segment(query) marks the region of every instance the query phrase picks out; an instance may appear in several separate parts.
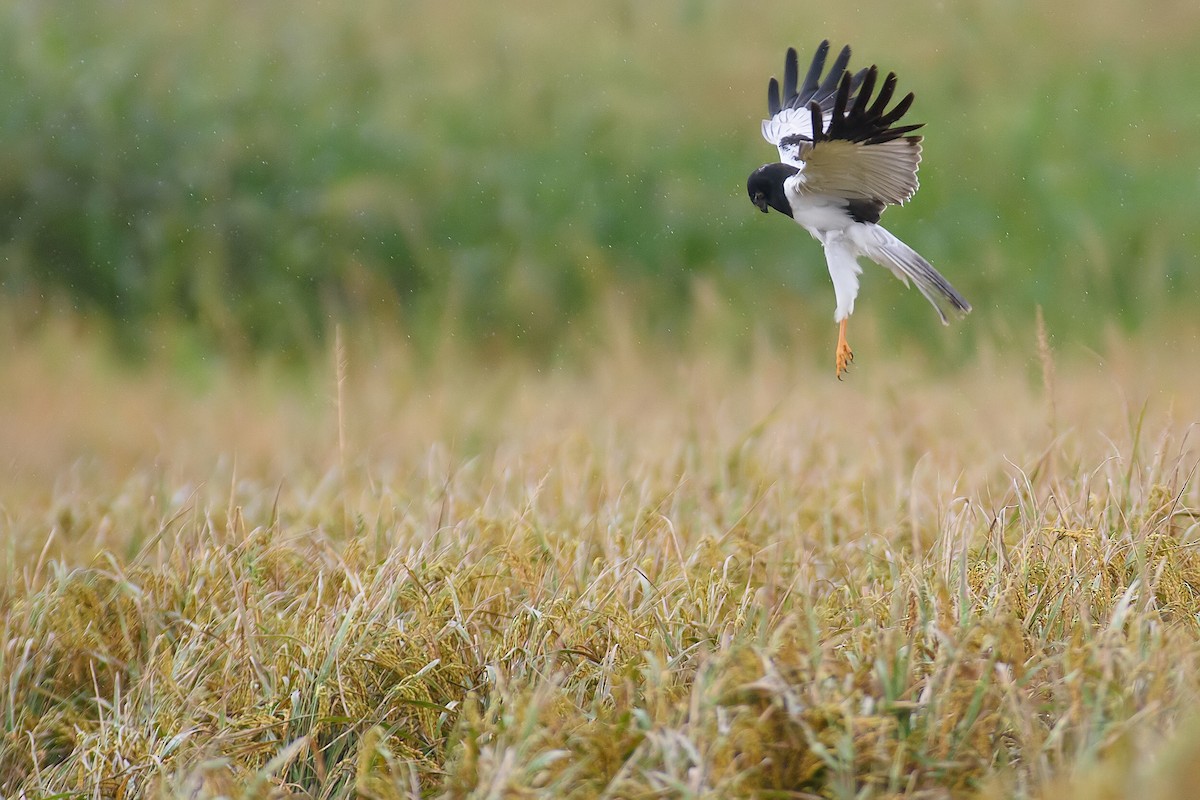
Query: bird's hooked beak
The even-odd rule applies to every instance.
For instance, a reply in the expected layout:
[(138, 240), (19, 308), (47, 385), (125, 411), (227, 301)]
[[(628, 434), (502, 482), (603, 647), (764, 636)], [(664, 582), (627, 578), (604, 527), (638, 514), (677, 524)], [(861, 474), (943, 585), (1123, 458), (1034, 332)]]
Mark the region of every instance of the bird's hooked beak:
[(757, 208), (764, 214), (768, 213), (768, 204), (765, 195), (761, 192), (756, 192), (752, 198), (752, 201)]

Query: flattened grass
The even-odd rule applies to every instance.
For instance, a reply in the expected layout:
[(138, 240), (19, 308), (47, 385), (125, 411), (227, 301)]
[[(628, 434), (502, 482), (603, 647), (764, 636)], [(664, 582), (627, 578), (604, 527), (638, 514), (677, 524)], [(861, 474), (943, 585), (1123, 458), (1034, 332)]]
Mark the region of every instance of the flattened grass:
[[(1185, 780), (1192, 753), (1172, 734), (1193, 712), (1200, 681), (1197, 449), (1188, 432), (1200, 415), (1195, 375), (1168, 373), (1153, 349), (1114, 342), (1105, 356), (1084, 355), (1039, 371), (1032, 341), (1026, 363), (990, 354), (965, 373), (932, 378), (910, 358), (885, 368), (886, 342), (858, 343), (871, 363), (844, 385), (764, 348), (739, 367), (701, 352), (676, 360), (621, 348), (583, 368), (557, 371), (455, 358), (436, 369), (414, 368), (407, 356), (350, 348), (342, 409), (346, 438), (339, 450), (333, 368), (282, 380), (221, 367), (192, 387), (97, 368), (86, 346), (53, 370), (45, 357), (6, 356), (13, 383), (0, 441), (42, 440), (48, 452), (70, 452), (74, 441), (105, 441), (50, 493), (36, 478), (40, 454), (10, 447), (3, 504), (10, 534), (4, 590), (0, 786), (5, 796), (172, 797), (834, 797), (1039, 796), (1100, 773), (1113, 797), (1126, 785), (1171, 787)], [(122, 425), (106, 409), (115, 397), (141, 397), (144, 427)], [(65, 396), (78, 398), (69, 415), (52, 411)]]

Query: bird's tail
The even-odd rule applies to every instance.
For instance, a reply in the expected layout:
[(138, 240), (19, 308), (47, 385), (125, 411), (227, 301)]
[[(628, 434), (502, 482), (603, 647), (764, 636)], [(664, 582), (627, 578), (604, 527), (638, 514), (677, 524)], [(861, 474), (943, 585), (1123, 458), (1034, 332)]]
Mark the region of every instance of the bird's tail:
[(930, 263), (914, 250), (885, 229), (874, 224), (868, 240), (858, 242), (865, 256), (890, 270), (908, 286), (910, 279), (926, 299), (935, 307), (943, 324), (948, 324), (945, 306), (949, 306), (952, 311), (961, 315), (971, 311), (971, 306), (953, 286)]

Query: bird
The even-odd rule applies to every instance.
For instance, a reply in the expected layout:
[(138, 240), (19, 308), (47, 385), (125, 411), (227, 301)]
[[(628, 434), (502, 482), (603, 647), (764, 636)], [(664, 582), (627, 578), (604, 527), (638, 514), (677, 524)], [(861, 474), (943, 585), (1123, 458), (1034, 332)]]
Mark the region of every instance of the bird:
[(874, 65), (852, 74), (848, 69), (851, 47), (843, 47), (826, 74), (825, 68), (831, 44), (827, 39), (818, 46), (802, 84), (799, 80), (799, 62), (796, 49), (787, 49), (782, 89), (774, 76), (768, 81), (768, 118), (762, 121), (762, 136), (778, 149), (780, 161), (763, 165), (750, 174), (746, 187), (752, 203), (765, 214), (772, 209), (791, 218), (823, 245), (836, 299), (834, 320), (838, 327), (834, 374), (840, 381), (855, 357), (845, 335), (859, 289), (860, 257), (865, 257), (886, 268), (907, 285), (911, 281), (936, 310), (943, 324), (948, 324), (947, 311), (961, 316), (971, 311), (971, 305), (927, 260), (878, 223), (887, 205), (903, 205), (918, 189), (917, 173), (922, 154), (922, 136), (912, 134), (925, 124), (898, 124), (915, 100), (911, 91), (888, 109), (896, 90), (897, 77), (890, 71), (879, 86), (879, 69)]

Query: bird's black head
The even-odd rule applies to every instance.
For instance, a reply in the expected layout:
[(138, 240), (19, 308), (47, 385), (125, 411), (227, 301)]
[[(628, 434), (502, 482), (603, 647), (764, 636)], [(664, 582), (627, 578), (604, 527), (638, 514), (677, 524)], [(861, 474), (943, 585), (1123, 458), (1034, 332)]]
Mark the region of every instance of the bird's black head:
[(767, 213), (768, 206), (790, 217), (792, 212), (784, 191), (784, 181), (799, 172), (799, 168), (783, 163), (773, 163), (764, 165), (753, 172), (748, 178), (747, 189), (750, 199), (763, 213)]

